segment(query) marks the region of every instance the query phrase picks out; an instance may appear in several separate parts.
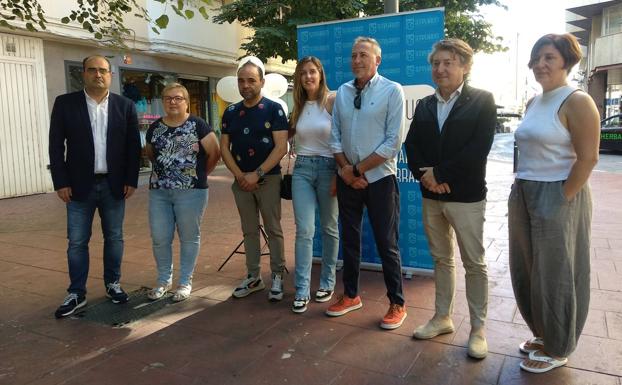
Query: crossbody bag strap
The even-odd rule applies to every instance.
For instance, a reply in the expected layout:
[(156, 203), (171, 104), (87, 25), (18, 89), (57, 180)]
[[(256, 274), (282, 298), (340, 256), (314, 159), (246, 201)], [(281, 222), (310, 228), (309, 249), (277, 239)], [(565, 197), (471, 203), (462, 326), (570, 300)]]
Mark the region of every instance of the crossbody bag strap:
[(286, 174), (291, 174), (290, 169), (291, 159), (294, 152), (295, 146), (295, 137), (293, 137), (290, 146), (290, 150), (287, 155), (288, 157), (287, 167), (286, 170)]

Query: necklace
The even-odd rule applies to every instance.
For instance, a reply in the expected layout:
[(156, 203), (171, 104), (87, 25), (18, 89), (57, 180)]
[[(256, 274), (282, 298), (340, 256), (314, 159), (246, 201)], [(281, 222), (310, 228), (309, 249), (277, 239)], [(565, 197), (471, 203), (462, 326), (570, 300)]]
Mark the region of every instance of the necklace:
[[(310, 107), (316, 105), (316, 100), (308, 100), (304, 103), (306, 103), (305, 109), (305, 113), (306, 115), (310, 115), (311, 114)], [(308, 107), (310, 108), (307, 108)]]

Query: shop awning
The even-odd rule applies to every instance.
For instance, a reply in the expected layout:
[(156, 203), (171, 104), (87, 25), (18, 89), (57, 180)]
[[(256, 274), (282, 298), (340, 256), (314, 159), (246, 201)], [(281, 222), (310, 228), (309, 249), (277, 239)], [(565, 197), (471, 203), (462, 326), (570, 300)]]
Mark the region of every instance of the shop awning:
[(591, 74), (593, 74), (604, 71), (608, 71), (614, 69), (622, 68), (622, 63), (616, 63), (618, 64), (614, 64), (608, 65), (595, 67), (591, 72)]

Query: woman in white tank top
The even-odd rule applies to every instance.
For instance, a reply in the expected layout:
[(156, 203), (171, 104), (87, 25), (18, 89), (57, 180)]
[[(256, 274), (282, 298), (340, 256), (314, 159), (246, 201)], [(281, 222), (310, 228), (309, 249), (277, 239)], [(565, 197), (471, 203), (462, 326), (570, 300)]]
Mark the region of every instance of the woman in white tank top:
[(310, 284), (312, 257), (319, 254), (314, 247), (314, 237), (316, 230), (316, 211), (319, 211), (319, 218), (321, 225), (321, 249), (322, 263), (319, 287), (315, 295), (316, 302), (325, 302), (331, 299), (335, 284), (335, 269), (339, 245), (338, 218), (338, 209), (335, 184), (336, 166), (332, 152), (328, 144), (332, 122), (331, 113), (335, 95), (328, 92), (325, 75), (321, 62), (316, 57), (305, 57), (298, 62), (294, 76), (294, 106), (290, 122), (295, 138), (297, 156), (292, 179), (292, 198), (296, 227), (295, 254), (295, 284), (296, 292), (292, 310), (296, 313), (302, 313), (307, 310), (307, 306), (310, 299)]
[(542, 373), (566, 364), (567, 358), (575, 349), (587, 317), (590, 289), (590, 232), (592, 207), (588, 178), (597, 162), (600, 136), (599, 117), (595, 104), (588, 94), (567, 85), (567, 74), (581, 58), (581, 50), (575, 37), (569, 34), (549, 34), (540, 38), (532, 48), (529, 66), (543, 89), (543, 93), (533, 98), (528, 105), (524, 118), (515, 135), (519, 151), (517, 173), (508, 202), (509, 242), (509, 254), (511, 277), (518, 308), (534, 337), (519, 345), (520, 351), (530, 356), (519, 364), (524, 371)]

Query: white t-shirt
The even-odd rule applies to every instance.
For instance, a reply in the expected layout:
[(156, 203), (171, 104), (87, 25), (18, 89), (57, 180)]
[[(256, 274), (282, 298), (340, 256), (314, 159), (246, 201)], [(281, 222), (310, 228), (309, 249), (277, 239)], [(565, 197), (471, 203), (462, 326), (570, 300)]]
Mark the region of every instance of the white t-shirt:
[(321, 106), (315, 101), (307, 101), (305, 104), (296, 124), (296, 154), (306, 156), (313, 156), (334, 157), (328, 143), (331, 133), (332, 118), (325, 107)]

